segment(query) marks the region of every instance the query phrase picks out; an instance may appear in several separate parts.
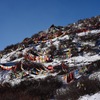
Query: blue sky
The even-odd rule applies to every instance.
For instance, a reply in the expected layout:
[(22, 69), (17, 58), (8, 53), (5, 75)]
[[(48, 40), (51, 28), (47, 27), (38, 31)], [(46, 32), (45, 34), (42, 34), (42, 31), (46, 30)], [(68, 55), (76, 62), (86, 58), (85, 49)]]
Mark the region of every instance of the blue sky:
[(40, 31), (45, 30), (51, 26), (51, 24), (59, 25), (62, 26), (66, 26), (66, 25), (77, 21), (77, 20), (91, 17), (95, 16), (100, 15), (100, 0), (0, 0), (0, 50), (3, 50), (6, 46), (20, 42), (25, 38), (27, 37), (31, 37), (34, 34), (39, 32)]

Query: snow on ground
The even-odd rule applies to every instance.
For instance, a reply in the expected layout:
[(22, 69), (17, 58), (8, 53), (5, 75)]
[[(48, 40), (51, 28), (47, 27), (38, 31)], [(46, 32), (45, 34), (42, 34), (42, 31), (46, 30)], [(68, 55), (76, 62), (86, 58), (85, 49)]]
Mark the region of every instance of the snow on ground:
[(81, 56), (73, 57), (69, 59), (67, 59), (63, 60), (68, 62), (70, 67), (72, 67), (74, 65), (78, 66), (81, 65), (86, 65), (91, 62), (93, 62), (99, 60), (100, 60), (100, 55), (96, 54), (98, 55), (88, 56), (89, 55)]
[(100, 92), (99, 92), (95, 94), (90, 96), (91, 95), (86, 95), (79, 98), (78, 100), (100, 100)]
[(53, 62), (47, 63), (43, 63), (47, 68), (49, 65), (56, 66), (54, 65), (59, 65), (60, 63), (60, 61), (55, 59), (54, 58)]
[(2, 59), (0, 59), (0, 63), (5, 63), (9, 61), (11, 56), (17, 52), (15, 51), (12, 52), (7, 54), (2, 57)]
[(18, 62), (24, 59), (24, 57), (11, 61), (14, 62)]
[(25, 79), (16, 78), (12, 80), (6, 80), (2, 82), (4, 83), (8, 82), (9, 83), (13, 86), (14, 86), (18, 84)]
[(96, 34), (100, 33), (100, 30), (93, 30), (91, 31), (90, 31), (78, 33), (78, 36), (84, 36), (90, 34)]
[(73, 67), (74, 65), (79, 66), (87, 65), (91, 63), (92, 62), (99, 60), (100, 60), (100, 55), (96, 54), (97, 55), (90, 56), (87, 54), (84, 56), (80, 56), (64, 59), (66, 60), (60, 60), (54, 59), (53, 62), (47, 63), (42, 63), (46, 66), (52, 65), (53, 66), (61, 64), (61, 61), (64, 61), (68, 63), (69, 67)]
[(89, 78), (92, 79), (99, 79), (100, 81), (100, 71), (98, 72), (96, 72), (90, 75)]
[(82, 42), (82, 45), (86, 45), (95, 46), (95, 42)]
[(48, 76), (55, 76), (59, 73), (46, 73), (46, 75), (44, 74), (35, 75), (35, 77), (33, 78), (38, 79), (42, 79), (47, 77)]
[(59, 37), (60, 40), (67, 39), (69, 39), (69, 37), (70, 36), (66, 35), (62, 37)]

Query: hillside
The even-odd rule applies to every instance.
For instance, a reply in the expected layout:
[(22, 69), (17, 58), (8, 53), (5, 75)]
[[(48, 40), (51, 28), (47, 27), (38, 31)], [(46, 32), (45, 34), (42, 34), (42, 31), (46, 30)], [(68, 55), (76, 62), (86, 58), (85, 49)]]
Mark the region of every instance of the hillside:
[[(59, 26), (51, 25), (47, 30), (38, 32), (39, 33), (35, 34), (29, 38), (29, 37), (26, 38), (19, 43), (7, 46), (5, 49), (0, 52), (0, 58), (1, 56), (0, 63), (0, 83), (3, 84), (8, 83), (12, 85), (10, 86), (15, 86), (26, 80), (44, 80), (49, 77), (55, 78), (61, 81), (63, 85), (68, 85), (79, 80), (83, 77), (90, 77), (90, 79), (98, 78), (99, 80), (99, 77), (94, 77), (94, 72), (98, 72), (100, 68), (100, 20), (100, 16), (94, 16), (96, 17), (86, 18), (88, 19), (79, 20), (76, 22), (72, 24), (70, 24), (66, 26)], [(59, 86), (55, 88), (57, 89), (62, 87), (63, 86)], [(43, 100), (41, 99), (36, 99), (39, 100)], [(98, 75), (100, 75), (99, 71)], [(55, 84), (57, 84), (56, 81)]]

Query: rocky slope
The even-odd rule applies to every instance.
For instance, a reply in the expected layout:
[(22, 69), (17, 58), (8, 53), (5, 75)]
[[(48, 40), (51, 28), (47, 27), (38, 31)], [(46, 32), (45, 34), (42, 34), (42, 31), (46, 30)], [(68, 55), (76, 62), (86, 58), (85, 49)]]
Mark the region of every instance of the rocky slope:
[(42, 78), (43, 79), (49, 76), (55, 76), (65, 84), (68, 84), (80, 78), (85, 75), (89, 75), (98, 70), (99, 69), (100, 59), (100, 16), (96, 16), (96, 17), (89, 18), (77, 21), (76, 23), (70, 24), (66, 26), (59, 26), (51, 25), (47, 30), (38, 32), (39, 33), (35, 34), (29, 38), (28, 37), (24, 39), (21, 43), (16, 43), (18, 44), (8, 46), (3, 50), (0, 53), (0, 58), (1, 56), (0, 63), (0, 83), (3, 84), (7, 82), (11, 83), (12, 86), (16, 85), (14, 84), (19, 84), (21, 81), (29, 79), (38, 79)]

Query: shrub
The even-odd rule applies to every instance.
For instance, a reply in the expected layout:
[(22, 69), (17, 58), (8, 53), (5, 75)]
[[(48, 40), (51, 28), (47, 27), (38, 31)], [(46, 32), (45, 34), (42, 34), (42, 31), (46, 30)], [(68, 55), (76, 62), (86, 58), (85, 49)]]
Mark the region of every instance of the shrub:
[(58, 95), (56, 95), (57, 100), (76, 100), (81, 96), (88, 94), (93, 94), (99, 91), (100, 91), (100, 81), (96, 80), (90, 80), (86, 77), (83, 77), (83, 78), (79, 80), (76, 82), (72, 83), (68, 85), (66, 90), (62, 95), (60, 91)]
[(43, 79), (39, 79), (35, 80), (36, 79), (26, 80), (22, 81), (21, 83), (16, 85), (12, 87), (9, 83), (5, 83), (2, 85), (0, 85), (0, 100), (48, 100), (46, 99), (50, 98), (50, 96), (54, 95), (56, 91), (56, 89), (60, 88), (62, 86), (62, 82), (58, 81), (55, 77), (51, 76), (49, 76)]

